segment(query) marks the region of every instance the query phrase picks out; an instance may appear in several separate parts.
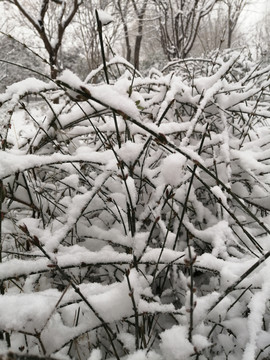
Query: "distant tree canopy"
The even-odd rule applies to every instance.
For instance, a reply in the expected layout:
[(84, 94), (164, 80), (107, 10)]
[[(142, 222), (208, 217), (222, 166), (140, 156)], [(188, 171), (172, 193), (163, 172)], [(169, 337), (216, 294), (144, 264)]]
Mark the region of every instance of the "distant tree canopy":
[(67, 27), (69, 26), (83, 0), (72, 0), (68, 1), (60, 0), (42, 0), (39, 7), (36, 7), (27, 1), (11, 0), (5, 0), (16, 7), (21, 15), (26, 18), (30, 25), (36, 32), (41, 40), (48, 55), (48, 60), (50, 67), (50, 75), (54, 80), (57, 75), (59, 67), (58, 62), (58, 56), (62, 43), (63, 37)]
[[(34, 3), (28, 0), (0, 0), (0, 4), (6, 4), (8, 10), (4, 13), (9, 18), (4, 21), (13, 24), (20, 23), (21, 29), (31, 29), (32, 33), (31, 39), (26, 41), (27, 46), (36, 50), (40, 48), (48, 63), (51, 77), (55, 78), (60, 70), (67, 67), (84, 77), (101, 63), (100, 47), (95, 14), (95, 9), (102, 9), (112, 15), (114, 21), (102, 29), (107, 58), (116, 54), (123, 56), (138, 69), (160, 61), (164, 64), (168, 60), (183, 59), (189, 56), (205, 54), (217, 49), (229, 48), (236, 44), (235, 39), (240, 37), (237, 28), (239, 19), (245, 8), (253, 0), (178, 0), (150, 0), (105, 0), (101, 1), (93, 0), (86, 1), (80, 0), (44, 0), (38, 3)], [(10, 32), (21, 41), (21, 34), (14, 30)], [(3, 26), (3, 31), (8, 27)]]
[[(37, 71), (41, 73), (46, 73), (46, 63), (42, 61), (42, 59), (37, 56), (28, 49), (21, 43), (10, 37), (4, 35), (0, 35), (0, 52), (1, 56), (0, 69), (0, 92), (4, 91), (5, 87), (23, 79), (34, 75), (31, 70)], [(35, 77), (39, 77), (37, 73), (35, 73)]]

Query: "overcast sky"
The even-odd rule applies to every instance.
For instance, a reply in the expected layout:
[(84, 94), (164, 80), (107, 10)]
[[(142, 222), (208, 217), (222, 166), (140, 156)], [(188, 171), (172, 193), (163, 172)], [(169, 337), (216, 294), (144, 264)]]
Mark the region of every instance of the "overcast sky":
[(244, 17), (244, 23), (255, 24), (266, 14), (267, 10), (270, 10), (270, 3), (269, 5), (270, 0), (252, 0), (251, 4), (247, 6), (243, 13)]

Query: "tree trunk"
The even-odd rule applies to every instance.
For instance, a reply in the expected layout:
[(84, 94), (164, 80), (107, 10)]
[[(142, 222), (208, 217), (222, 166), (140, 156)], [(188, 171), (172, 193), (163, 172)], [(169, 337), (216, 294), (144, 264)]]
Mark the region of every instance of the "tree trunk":
[(138, 24), (139, 22), (138, 29), (138, 33), (136, 37), (134, 49), (134, 66), (138, 71), (139, 69), (140, 53), (141, 45), (143, 34), (143, 23), (145, 12), (146, 12), (147, 0), (144, 0), (144, 2), (141, 10), (138, 14)]
[(233, 25), (232, 22), (231, 17), (232, 15), (231, 10), (231, 6), (232, 5), (228, 4), (228, 33), (227, 44), (227, 48), (231, 48), (232, 40)]
[(131, 62), (131, 48), (129, 36), (129, 32), (126, 20), (122, 9), (120, 0), (118, 0), (117, 4), (121, 19), (121, 21), (123, 25), (125, 39), (126, 47), (126, 57), (127, 61)]
[(134, 49), (134, 66), (138, 71), (139, 69), (140, 51), (142, 39), (143, 33), (142, 35), (143, 26), (142, 21), (139, 23), (138, 34), (136, 37)]

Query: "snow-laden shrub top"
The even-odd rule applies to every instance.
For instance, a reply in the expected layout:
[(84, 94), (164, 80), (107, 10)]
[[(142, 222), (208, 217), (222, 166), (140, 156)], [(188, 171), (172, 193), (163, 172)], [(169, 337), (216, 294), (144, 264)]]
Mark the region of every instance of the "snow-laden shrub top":
[(0, 163), (1, 193), (1, 264), (0, 326), (6, 339), (0, 341), (1, 351), (13, 350), (63, 358), (98, 359), (113, 358), (161, 360), (198, 359), (224, 359), (224, 353), (231, 359), (258, 359), (269, 356), (270, 343), (268, 307), (270, 238), (269, 209), (269, 151), (270, 131), (267, 125), (269, 92), (268, 69), (260, 70), (233, 54), (230, 59), (193, 63), (193, 71), (178, 68), (164, 74), (152, 68), (148, 77), (141, 77), (124, 61), (118, 57), (108, 64), (110, 84), (102, 83), (102, 68), (89, 75), (85, 82), (66, 69), (54, 83), (30, 79), (11, 85), (0, 97), (1, 140)]

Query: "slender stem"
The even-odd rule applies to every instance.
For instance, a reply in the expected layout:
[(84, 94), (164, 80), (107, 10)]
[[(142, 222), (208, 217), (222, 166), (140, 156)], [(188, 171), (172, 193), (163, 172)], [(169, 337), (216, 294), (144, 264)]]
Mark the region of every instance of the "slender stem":
[(270, 257), (270, 252), (269, 250), (266, 254), (259, 259), (246, 271), (230, 286), (222, 293), (216, 301), (210, 308), (208, 311), (209, 314), (226, 296), (230, 293), (236, 289), (237, 285), (243, 281), (249, 275), (255, 270)]
[(189, 258), (189, 269), (190, 283), (189, 288), (190, 286), (190, 298), (189, 319), (189, 333), (188, 338), (189, 336), (189, 341), (192, 342), (193, 322), (194, 302), (194, 277), (193, 264), (195, 260), (192, 256), (192, 253), (189, 241), (190, 237), (190, 235), (191, 234), (187, 233), (187, 243)]
[(114, 335), (110, 327), (109, 326), (98, 312), (84, 295), (81, 291), (79, 287), (76, 285), (71, 276), (60, 267), (52, 258), (43, 247), (39, 241), (40, 240), (36, 237), (32, 237), (28, 231), (27, 226), (22, 226), (21, 229), (29, 238), (29, 239), (33, 244), (33, 245), (37, 246), (40, 251), (44, 254), (46, 258), (50, 260), (54, 268), (58, 271), (62, 278), (62, 279), (67, 281), (88, 307), (100, 321), (109, 339), (114, 352), (115, 356), (117, 360), (121, 360), (120, 359), (114, 344)]
[[(181, 215), (180, 220), (174, 242), (173, 249), (175, 250), (177, 244), (178, 238), (179, 238), (185, 213), (186, 213), (186, 209), (189, 198), (190, 193), (193, 185), (193, 181), (196, 173), (197, 165), (198, 164), (195, 164), (192, 170), (192, 174), (190, 179), (189, 184), (182, 211)], [(203, 146), (207, 132), (209, 123), (207, 124), (201, 141), (199, 150), (198, 154), (200, 155), (202, 151)]]
[[(96, 9), (95, 12), (97, 21), (98, 31), (101, 49), (102, 60), (103, 62), (103, 66), (106, 82), (108, 85), (109, 83), (109, 79), (107, 67), (105, 54), (104, 45), (102, 34), (102, 24), (99, 18), (98, 12)], [(115, 113), (113, 110), (114, 125), (115, 124), (117, 140), (119, 148), (121, 148), (121, 139), (119, 130)]]
[(101, 50), (102, 59), (103, 63), (104, 73), (107, 84), (109, 84), (109, 80), (107, 68), (106, 59), (105, 55), (104, 44), (102, 34), (102, 24), (99, 18), (98, 12), (96, 9), (95, 11), (97, 23), (97, 28), (100, 42)]
[(134, 296), (134, 291), (131, 286), (131, 284), (129, 278), (129, 270), (126, 270), (126, 276), (129, 289), (130, 293), (129, 294), (131, 298), (132, 303), (134, 312), (135, 324), (135, 334), (136, 350), (140, 349), (139, 348), (140, 332), (139, 322), (139, 318), (136, 304)]

